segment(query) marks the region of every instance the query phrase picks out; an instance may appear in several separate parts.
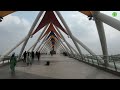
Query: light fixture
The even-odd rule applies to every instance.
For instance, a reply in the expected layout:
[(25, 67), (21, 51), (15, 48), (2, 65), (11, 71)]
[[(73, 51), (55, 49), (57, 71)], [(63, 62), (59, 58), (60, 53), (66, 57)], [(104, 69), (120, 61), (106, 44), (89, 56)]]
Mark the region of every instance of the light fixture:
[(3, 17), (0, 17), (0, 22), (2, 22)]

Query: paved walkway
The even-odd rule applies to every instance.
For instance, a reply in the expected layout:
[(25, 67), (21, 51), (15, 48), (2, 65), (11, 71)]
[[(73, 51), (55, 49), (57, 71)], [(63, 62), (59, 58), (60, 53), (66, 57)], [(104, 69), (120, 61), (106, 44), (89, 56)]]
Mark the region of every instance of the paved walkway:
[[(9, 68), (9, 66), (0, 67), (0, 79), (120, 79), (120, 77), (114, 75), (104, 71), (88, 65), (84, 63), (78, 61), (68, 57), (57, 55), (52, 56), (46, 55), (44, 55), (42, 56), (40, 61), (36, 61), (38, 60), (36, 58), (32, 66), (27, 66), (22, 62), (18, 63), (16, 67), (16, 72), (15, 76), (11, 76)], [(45, 64), (48, 59), (51, 63), (50, 64), (50, 66), (46, 66)]]

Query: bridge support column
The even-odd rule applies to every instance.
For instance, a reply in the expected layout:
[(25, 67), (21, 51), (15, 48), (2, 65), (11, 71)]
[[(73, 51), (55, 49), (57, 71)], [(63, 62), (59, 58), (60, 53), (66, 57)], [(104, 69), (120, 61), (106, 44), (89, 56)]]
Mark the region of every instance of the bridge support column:
[(76, 41), (75, 41), (71, 32), (64, 19), (60, 13), (59, 11), (56, 11), (57, 14), (60, 19), (65, 27), (72, 40), (76, 47), (80, 55), (82, 60), (83, 60), (82, 53)]
[[(63, 46), (70, 55), (69, 56), (72, 54), (71, 50), (69, 49), (69, 47), (68, 48), (63, 44), (63, 42), (61, 41), (61, 39), (58, 40), (60, 41), (61, 45), (63, 45)], [(70, 51), (69, 51), (70, 50)]]
[[(37, 51), (41, 51), (46, 45), (47, 47), (47, 42), (44, 42), (42, 48), (41, 46), (40, 50)], [(50, 50), (50, 46), (48, 46), (49, 48)]]
[(26, 36), (25, 42), (24, 42), (20, 52), (18, 60), (19, 59), (20, 59), (23, 52), (28, 41), (30, 36), (31, 36), (31, 34), (34, 29), (36, 25), (43, 13), (43, 11), (39, 12), (39, 13), (34, 22), (29, 32), (28, 33), (27, 38)]
[[(39, 46), (35, 51), (38, 51), (41, 46), (45, 40), (45, 37), (42, 42), (41, 42)], [(29, 52), (31, 48), (32, 49), (35, 44), (33, 44), (28, 50)]]
[(43, 47), (41, 51), (42, 53), (42, 51), (45, 52), (50, 51), (49, 48), (45, 47)]
[(64, 52), (66, 52), (66, 50), (62, 47), (60, 42), (58, 42), (55, 48), (55, 50), (56, 52), (59, 48), (60, 49)]
[(79, 53), (67, 42), (66, 42), (70, 47), (76, 54), (77, 55), (79, 55)]
[[(63, 39), (70, 50), (72, 55), (70, 56), (75, 57), (73, 56), (74, 54), (71, 48), (62, 34), (57, 27), (55, 27), (61, 36), (62, 38)], [(60, 40), (62, 43), (61, 39)]]
[[(51, 52), (52, 48), (50, 42), (48, 45), (46, 42), (46, 46), (47, 46)], [(45, 45), (44, 46), (45, 48)]]
[(46, 45), (45, 45), (39, 50), (40, 52), (44, 51), (44, 49)]
[(79, 57), (79, 53), (67, 42), (70, 47), (76, 54), (78, 59), (79, 59), (78, 55)]
[[(61, 36), (62, 38), (65, 42), (69, 48), (72, 54), (73, 55), (74, 55), (74, 54), (70, 45), (66, 40), (60, 31), (59, 28), (55, 27)], [(61, 42), (62, 42), (62, 41), (61, 40)], [(79, 54), (78, 53), (78, 55), (79, 55)], [(74, 57), (75, 56), (73, 56), (73, 57)]]
[(41, 48), (35, 52), (40, 51), (42, 51), (40, 50), (44, 47), (45, 43), (43, 43), (42, 45), (41, 43)]
[(92, 55), (97, 55), (85, 45), (79, 40), (74, 36), (73, 36), (76, 42), (81, 46)]
[[(61, 43), (58, 41), (57, 41), (54, 48), (56, 51), (60, 46), (61, 48)], [(62, 48), (63, 48), (63, 47), (62, 46)]]
[(47, 37), (43, 37), (45, 38), (43, 40), (35, 51), (38, 51), (43, 43), (44, 43)]
[(94, 15), (94, 17), (100, 21), (101, 21), (107, 24), (116, 29), (120, 31), (120, 21), (114, 18), (104, 14), (96, 11)]
[[(105, 64), (107, 67), (108, 63), (108, 53), (106, 39), (104, 30), (103, 23), (95, 17), (95, 21), (98, 32), (101, 44), (102, 50), (104, 57)], [(98, 11), (94, 13), (96, 14), (94, 15), (97, 15), (101, 13)], [(98, 15), (97, 17), (99, 17)], [(108, 19), (109, 19), (109, 18), (108, 17)], [(119, 26), (120, 26), (120, 25), (119, 24)]]
[(69, 51), (67, 50), (66, 49), (60, 42), (60, 45), (67, 54), (70, 55)]
[(32, 50), (32, 52), (35, 48), (41, 37), (47, 28), (48, 26), (47, 24), (44, 29), (41, 33), (37, 40), (34, 44)]
[(65, 52), (69, 55), (67, 56), (70, 56), (69, 50), (65, 50), (67, 49), (61, 44), (60, 40), (58, 41), (59, 45), (58, 48), (60, 48)]
[(35, 45), (32, 45), (27, 51), (29, 52), (33, 47)]

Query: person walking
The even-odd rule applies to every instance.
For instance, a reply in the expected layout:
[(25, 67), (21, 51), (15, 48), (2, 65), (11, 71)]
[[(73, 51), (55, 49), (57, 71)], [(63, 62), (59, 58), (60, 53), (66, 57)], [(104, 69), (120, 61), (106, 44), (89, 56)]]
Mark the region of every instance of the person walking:
[(38, 57), (38, 52), (36, 50), (36, 57)]
[(30, 62), (30, 54), (31, 53), (27, 52), (27, 56), (26, 61), (27, 66), (29, 66)]
[(32, 61), (34, 61), (34, 52), (32, 50)]
[(26, 50), (23, 54), (24, 58), (23, 62), (26, 62), (26, 54), (27, 56)]
[(53, 51), (50, 51), (51, 56), (53, 56)]
[(29, 59), (29, 63), (31, 66), (33, 61), (32, 57), (32, 53), (28, 53), (30, 54), (29, 57), (30, 61)]
[(40, 56), (40, 52), (37, 53), (38, 60), (39, 62)]
[(10, 64), (11, 74), (15, 74), (15, 68), (17, 61), (15, 55), (15, 53), (13, 53), (10, 59)]

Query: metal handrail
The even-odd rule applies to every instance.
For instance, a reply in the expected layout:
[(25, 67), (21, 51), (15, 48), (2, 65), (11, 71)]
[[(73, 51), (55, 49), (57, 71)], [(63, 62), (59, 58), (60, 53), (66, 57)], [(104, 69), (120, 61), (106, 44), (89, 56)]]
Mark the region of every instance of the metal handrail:
[[(82, 59), (83, 62), (89, 63), (97, 66), (102, 67), (106, 69), (113, 70), (117, 72), (120, 72), (120, 61), (119, 63), (120, 59), (120, 56), (116, 55), (109, 55), (111, 56), (103, 55), (93, 55), (95, 56), (91, 55), (83, 55), (84, 59), (83, 61)], [(99, 57), (103, 58), (101, 59), (104, 63), (105, 62), (105, 58), (103, 57), (108, 57), (108, 61), (109, 65), (107, 66), (104, 64), (99, 63)], [(81, 61), (81, 60), (79, 59), (74, 57), (74, 59), (80, 60)]]

